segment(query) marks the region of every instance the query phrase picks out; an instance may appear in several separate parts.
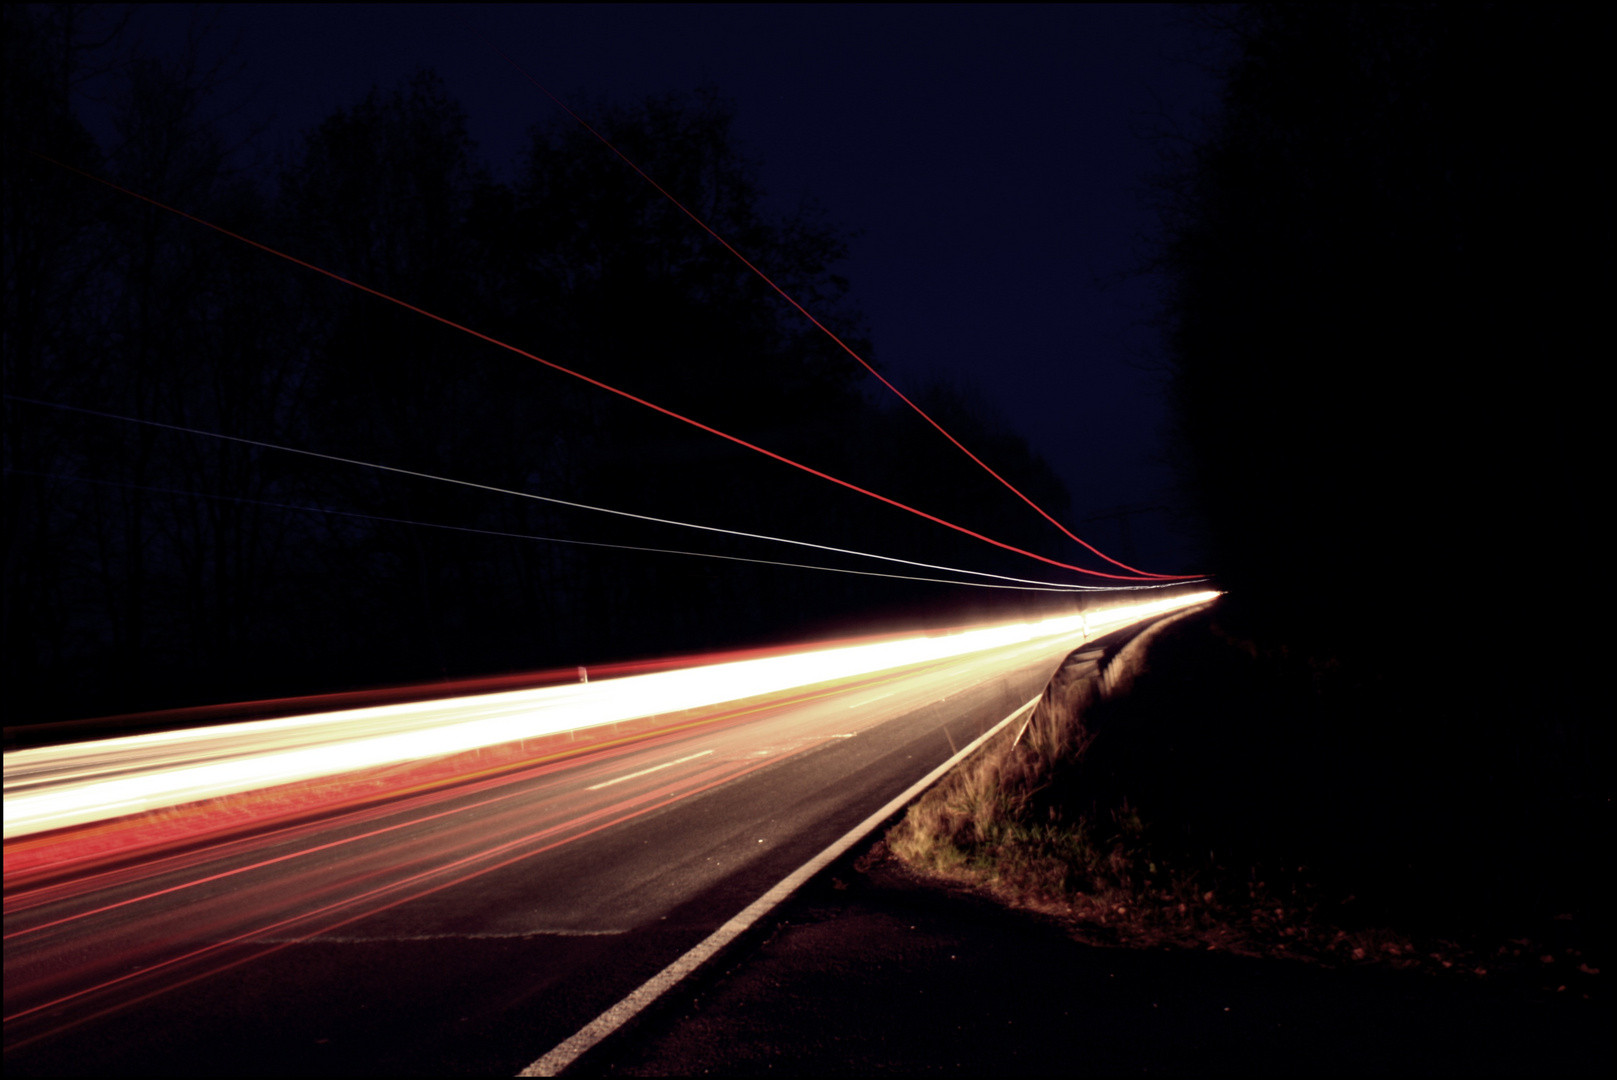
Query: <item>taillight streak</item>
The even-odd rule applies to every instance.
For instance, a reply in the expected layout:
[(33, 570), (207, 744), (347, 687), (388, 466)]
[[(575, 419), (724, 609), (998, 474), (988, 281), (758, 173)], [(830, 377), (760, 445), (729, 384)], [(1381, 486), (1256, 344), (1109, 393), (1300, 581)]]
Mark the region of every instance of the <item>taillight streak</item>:
[[(121, 985), (307, 921), (427, 880), (436, 875), (469, 867), (484, 859), (495, 858), (570, 827), (596, 821), (592, 826), (529, 851), (522, 852), (360, 912), (187, 977), (30, 1036), (10, 1045), (13, 1050), (85, 1021), (103, 1016), (320, 936), (369, 917), (475, 879), (698, 794), (795, 755), (807, 746), (787, 750), (737, 770), (713, 769), (586, 814), (561, 825), (552, 826), (394, 882), (234, 936), (19, 1011), (3, 1018), (7, 1024)], [(661, 799), (605, 821), (599, 818), (649, 799)], [(714, 779), (673, 795), (684, 784), (713, 775)]]

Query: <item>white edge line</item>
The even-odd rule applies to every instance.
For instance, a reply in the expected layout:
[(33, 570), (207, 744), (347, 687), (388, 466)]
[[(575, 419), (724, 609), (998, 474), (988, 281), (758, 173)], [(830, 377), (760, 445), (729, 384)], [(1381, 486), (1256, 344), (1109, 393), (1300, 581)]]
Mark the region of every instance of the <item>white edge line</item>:
[(588, 787), (584, 790), (592, 791), (653, 773), (715, 752), (710, 749), (682, 758), (608, 780)]
[(1039, 694), (1007, 716), (769, 890), (693, 948), (590, 1023), (517, 1074), (522, 1077), (555, 1076), (691, 973), (789, 896), (815, 874), (836, 859), (1002, 729), (1039, 703), (1044, 693)]

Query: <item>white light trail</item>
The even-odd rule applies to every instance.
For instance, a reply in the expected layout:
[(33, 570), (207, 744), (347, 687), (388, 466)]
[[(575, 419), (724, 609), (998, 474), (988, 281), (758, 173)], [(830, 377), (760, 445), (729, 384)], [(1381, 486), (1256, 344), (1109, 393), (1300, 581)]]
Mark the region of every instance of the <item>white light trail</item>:
[[(1039, 580), (941, 565), (817, 543), (677, 520), (615, 509), (474, 482), (221, 433), (5, 393), (4, 399), (50, 408), (282, 452), (381, 471), (622, 518), (881, 561), (894, 564), (1005, 581), (1043, 589), (1079, 592), (1131, 591), (1171, 587), (1186, 581), (1138, 581), (1130, 585), (1089, 585)], [(853, 573), (863, 572), (709, 554), (714, 558)], [(666, 550), (605, 544), (589, 544), (584, 546), (618, 547), (647, 551)], [(434, 525), (430, 526), (468, 532), (492, 532), (486, 530)], [(515, 538), (542, 539), (566, 543), (580, 542), (509, 534)], [(359, 517), (375, 516), (341, 511), (320, 510)], [(704, 555), (696, 552), (670, 552), (688, 555)], [(950, 584), (971, 584), (964, 582), (946, 582)], [(871, 574), (867, 576), (902, 576)]]
[(1076, 635), (1087, 638), (1130, 622), (1211, 599), (1219, 594), (1207, 591), (1136, 603), (1125, 603), (1061, 618), (986, 627), (938, 636), (915, 636), (575, 684), (372, 707), (13, 751), (4, 755), (4, 835), (7, 839), (256, 789), (431, 758), (775, 694), (1033, 641)]

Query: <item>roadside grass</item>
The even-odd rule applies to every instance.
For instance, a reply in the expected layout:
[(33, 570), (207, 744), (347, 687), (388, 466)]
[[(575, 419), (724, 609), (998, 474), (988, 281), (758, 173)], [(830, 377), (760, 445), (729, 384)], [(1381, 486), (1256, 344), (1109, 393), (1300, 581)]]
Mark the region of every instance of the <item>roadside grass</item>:
[(1155, 824), (1126, 798), (1074, 813), (1073, 775), (1096, 741), (1106, 701), (1123, 697), (1145, 669), (1149, 644), (1175, 620), (1164, 620), (1109, 656), (1093, 648), (1069, 656), (1026, 723), (1003, 732), (922, 796), (870, 855), (895, 858), (911, 871), (990, 894), (1003, 903), (1059, 917), (1076, 939), (1105, 947), (1219, 949), (1242, 955), (1290, 959), (1333, 967), (1380, 966), (1476, 977), (1524, 977), (1549, 990), (1590, 993), (1599, 973), (1578, 948), (1553, 947), (1540, 938), (1458, 934), (1451, 937), (1392, 929), (1308, 867), (1269, 859), (1267, 864), (1225, 866), (1211, 853), (1191, 853), (1168, 823)]

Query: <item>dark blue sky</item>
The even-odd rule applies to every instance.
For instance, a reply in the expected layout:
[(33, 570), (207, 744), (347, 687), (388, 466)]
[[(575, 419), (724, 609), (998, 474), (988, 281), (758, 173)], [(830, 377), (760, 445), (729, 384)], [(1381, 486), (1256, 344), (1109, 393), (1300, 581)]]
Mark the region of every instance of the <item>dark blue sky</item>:
[[(375, 85), (391, 86), (421, 66), (435, 67), (470, 114), (472, 132), (491, 167), (503, 173), (520, 151), (527, 126), (555, 108), (479, 40), (487, 35), (563, 96), (629, 98), (712, 83), (737, 102), (739, 133), (761, 162), (771, 201), (785, 210), (809, 196), (824, 205), (832, 222), (860, 233), (847, 269), (857, 302), (869, 316), (877, 358), (898, 385), (916, 387), (939, 375), (979, 393), (1054, 466), (1072, 492), (1076, 519), (1121, 504), (1161, 504), (1172, 478), (1159, 460), (1164, 419), (1150, 318), (1154, 281), (1139, 276), (1102, 288), (1141, 263), (1153, 220), (1144, 192), (1164, 147), (1148, 135), (1165, 128), (1164, 115), (1191, 131), (1216, 102), (1215, 80), (1193, 62), (1192, 34), (1173, 10), (1144, 6), (536, 6), (246, 5), (201, 9), (177, 5), (144, 9), (133, 28), (154, 51), (175, 50), (198, 13), (213, 25), (210, 49), (233, 47), (242, 72), (220, 104), (257, 89), (244, 114), (269, 120), (264, 146), (291, 151), (303, 130)], [(1188, 556), (1183, 544), (1150, 518), (1134, 520), (1139, 557), (1147, 569), (1176, 570)], [(1118, 549), (1116, 522), (1091, 526), (1095, 543)]]

